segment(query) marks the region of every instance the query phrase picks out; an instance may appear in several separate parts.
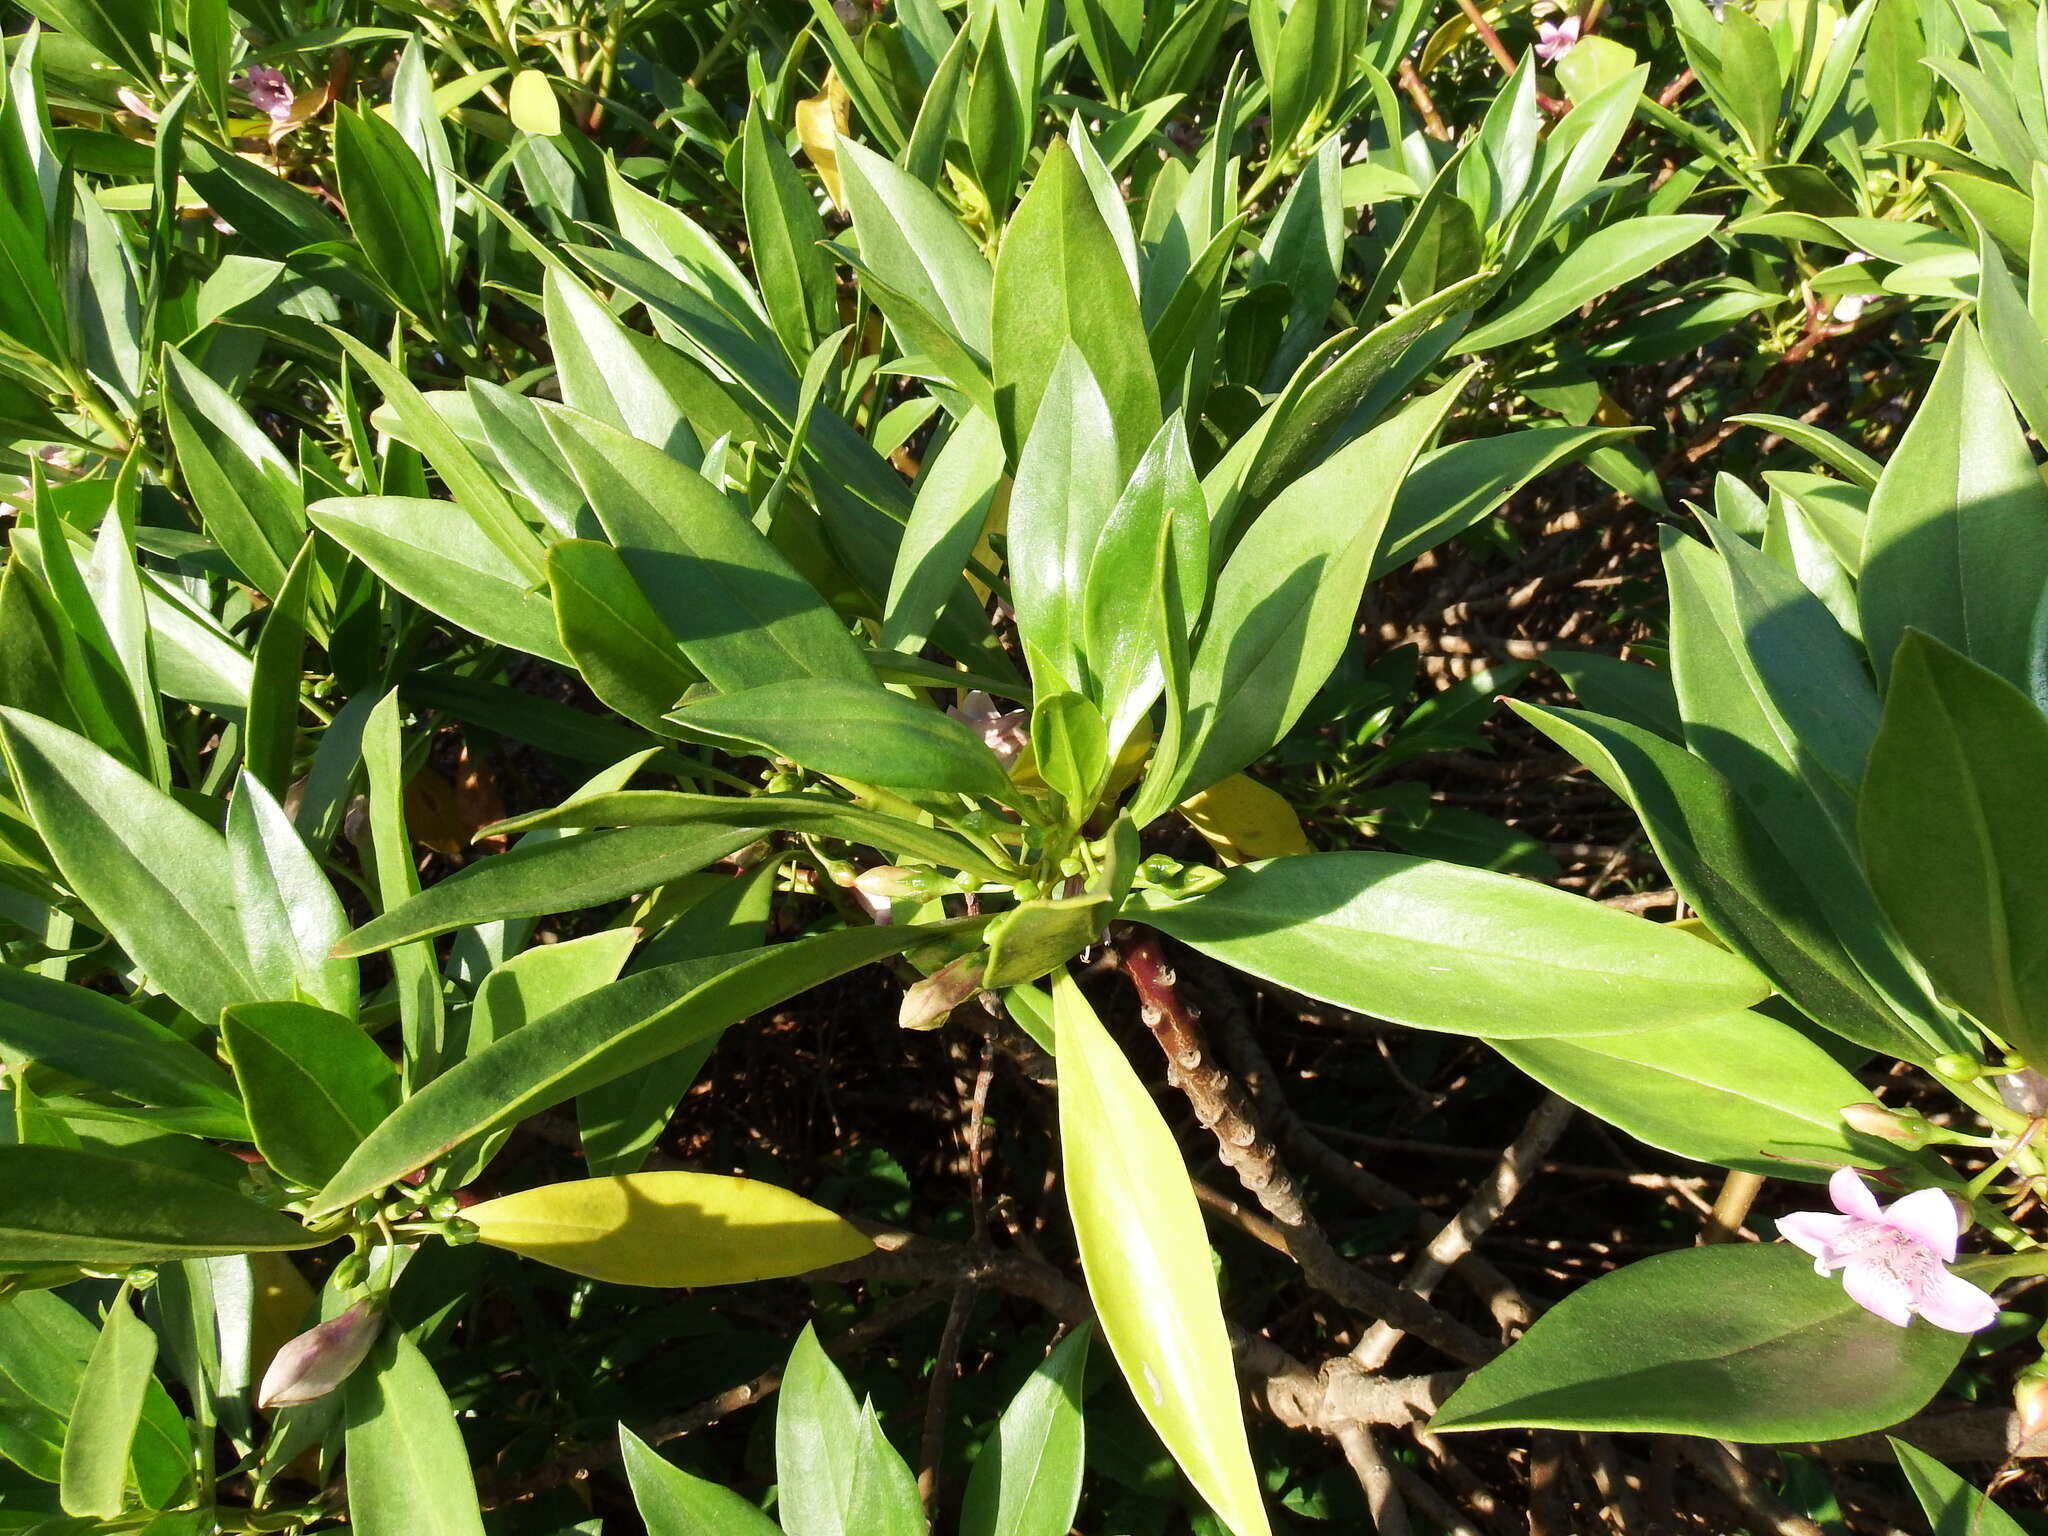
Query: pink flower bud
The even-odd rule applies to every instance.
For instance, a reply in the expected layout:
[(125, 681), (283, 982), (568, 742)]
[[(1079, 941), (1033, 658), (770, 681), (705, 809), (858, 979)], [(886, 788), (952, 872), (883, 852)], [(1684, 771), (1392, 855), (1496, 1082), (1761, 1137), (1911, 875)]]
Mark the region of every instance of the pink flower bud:
[(2014, 1389), (2014, 1405), (2019, 1424), (2021, 1446), (2048, 1431), (2048, 1362), (2037, 1362), (2020, 1373)]
[(274, 1408), (306, 1403), (331, 1393), (357, 1369), (383, 1330), (384, 1316), (361, 1300), (336, 1317), (319, 1324), (286, 1342), (278, 1351), (266, 1371), (258, 1393), (258, 1406)]
[(1916, 1144), (1923, 1138), (1895, 1112), (1879, 1104), (1865, 1101), (1847, 1106), (1840, 1111), (1842, 1119), (1851, 1129), (1870, 1136), (1906, 1144)]
[(979, 991), (988, 958), (985, 952), (976, 952), (953, 960), (906, 990), (899, 1009), (899, 1026), (906, 1029), (931, 1030), (943, 1024), (955, 1008)]

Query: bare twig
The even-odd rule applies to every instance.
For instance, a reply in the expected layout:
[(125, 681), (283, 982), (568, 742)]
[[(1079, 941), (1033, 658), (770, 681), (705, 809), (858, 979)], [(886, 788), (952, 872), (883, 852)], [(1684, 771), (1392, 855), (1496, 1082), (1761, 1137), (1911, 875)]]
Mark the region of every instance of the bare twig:
[[(1476, 1189), (1460, 1212), (1431, 1239), (1403, 1282), (1404, 1288), (1426, 1298), (1453, 1263), (1470, 1253), (1476, 1240), (1499, 1219), (1564, 1132), (1573, 1111), (1571, 1104), (1554, 1094), (1547, 1094), (1513, 1143), (1503, 1153), (1491, 1176)], [(1398, 1330), (1380, 1322), (1367, 1331), (1351, 1354), (1369, 1370), (1383, 1367), (1400, 1337)]]
[(1377, 1536), (1410, 1536), (1411, 1529), (1404, 1504), (1394, 1476), (1367, 1426), (1352, 1421), (1337, 1429), (1336, 1438), (1364, 1493)]
[(1681, 1442), (1680, 1453), (1704, 1474), (1747, 1516), (1775, 1536), (1824, 1536), (1820, 1527), (1791, 1509), (1773, 1494), (1730, 1447), (1720, 1442), (1687, 1438)]

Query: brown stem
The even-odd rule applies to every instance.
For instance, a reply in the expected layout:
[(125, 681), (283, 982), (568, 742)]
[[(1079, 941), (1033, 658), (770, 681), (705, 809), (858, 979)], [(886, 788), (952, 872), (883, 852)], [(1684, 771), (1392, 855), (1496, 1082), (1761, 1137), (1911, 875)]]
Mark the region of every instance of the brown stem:
[(1119, 946), (1123, 965), (1139, 996), (1142, 1017), (1167, 1059), (1169, 1083), (1186, 1096), (1199, 1122), (1215, 1136), (1219, 1158), (1274, 1219), (1309, 1284), (1355, 1311), (1389, 1321), (1463, 1363), (1478, 1364), (1498, 1353), (1499, 1348), (1412, 1294), (1364, 1272), (1338, 1255), (1308, 1213), (1293, 1178), (1272, 1142), (1261, 1135), (1248, 1094), (1214, 1062), (1195, 1010), (1179, 993), (1176, 977), (1153, 934), (1136, 930), (1127, 933)]

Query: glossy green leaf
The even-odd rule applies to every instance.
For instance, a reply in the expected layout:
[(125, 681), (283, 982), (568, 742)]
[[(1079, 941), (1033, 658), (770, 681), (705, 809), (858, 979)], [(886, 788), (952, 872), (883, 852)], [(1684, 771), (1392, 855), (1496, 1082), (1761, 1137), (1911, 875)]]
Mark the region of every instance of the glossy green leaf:
[(1351, 1010), (1418, 1027), (1499, 1038), (1619, 1033), (1699, 1020), (1748, 1007), (1766, 997), (1770, 986), (1746, 961), (1688, 934), (1523, 879), (1393, 854), (1346, 852), (1301, 855), (1241, 866), (1201, 897), (1176, 902), (1152, 891), (1137, 893), (1126, 912), (1241, 970)]
[(1890, 1441), (1899, 1465), (1932, 1527), (1932, 1536), (2025, 1536), (2024, 1529), (1978, 1489), (1937, 1460), (1896, 1437)]
[(1887, 1167), (1899, 1161), (1899, 1146), (1851, 1131), (1839, 1117), (1842, 1107), (1868, 1100), (1868, 1090), (1826, 1052), (1791, 1027), (1760, 1013), (1744, 1011), (1643, 1032), (1495, 1041), (1502, 1054), (1550, 1089), (1650, 1145), (1701, 1161), (1769, 1176), (1821, 1182), (1838, 1166)]
[[(422, 1087), (373, 1133), (315, 1200), (318, 1213), (336, 1211), (461, 1145), (602, 1083), (643, 1068), (809, 987), (942, 934), (943, 927), (856, 928), (737, 954), (685, 961), (627, 976), (493, 1042)], [(573, 850), (580, 838), (559, 845)]]
[(226, 1010), (222, 1018), (222, 1040), (246, 1102), (255, 1142), (267, 1163), (293, 1182), (316, 1189), (326, 1182), (377, 1124), (398, 1105), (398, 1078), (392, 1063), (365, 1032), (348, 1018), (299, 1002), (246, 1004)]
[(151, 32), (163, 29), (159, 0), (24, 0), (22, 8), (48, 25), (79, 38), (123, 69), (137, 82), (154, 86), (158, 76), (156, 47)]
[(785, 1536), (868, 1536), (849, 1521), (866, 1440), (860, 1410), (848, 1384), (818, 1342), (813, 1328), (807, 1324), (791, 1352), (778, 1398), (775, 1429), (777, 1469), (800, 1470), (797, 1476), (784, 1475), (779, 1489), (778, 1512)]
[(771, 683), (690, 705), (669, 717), (692, 737), (743, 744), (827, 775), (887, 786), (978, 795), (1009, 803), (1016, 795), (996, 757), (967, 726), (932, 707), (878, 687), (817, 677)]
[(1085, 1424), (1081, 1400), (1091, 1329), (1083, 1327), (1066, 1336), (1034, 1371), (1012, 1401), (972, 1466), (960, 1516), (960, 1536), (1066, 1536), (1078, 1512), (1084, 1460)]
[(477, 1493), (458, 1419), (431, 1365), (401, 1329), (392, 1325), (341, 1389), (350, 1526), (364, 1536), (484, 1536)]
[(883, 648), (910, 653), (920, 652), (938, 625), (947, 602), (958, 589), (962, 571), (981, 536), (1006, 469), (1000, 435), (991, 415), (976, 411), (959, 424), (922, 473), (890, 581), (881, 636)]
[(125, 1508), (132, 1447), (138, 1432), (158, 1350), (156, 1333), (133, 1311), (125, 1285), (111, 1304), (82, 1377), (66, 1431), (61, 1466), (60, 1497), (66, 1513), (110, 1519), (120, 1516)]
[[(351, 359), (370, 376), (403, 428), (402, 437), (417, 447), (446, 484), (456, 502), (503, 558), (493, 565), (508, 565), (527, 589), (543, 586), (541, 540), (516, 510), (506, 493), (406, 376), (375, 351), (344, 331), (330, 330)], [(439, 540), (461, 537), (430, 526), (426, 530)], [(451, 522), (444, 509), (434, 515)]]
[(290, 562), (303, 541), (306, 523), (305, 504), (296, 472), (277, 447), (226, 390), (174, 349), (165, 349), (162, 384), (165, 418), (177, 455), (179, 472), (204, 526), (245, 577), (271, 598), (279, 595)]
[(560, 642), (601, 702), (650, 730), (666, 730), (665, 715), (699, 679), (616, 550), (597, 541), (569, 540), (550, 546), (547, 563), (549, 585)]
[(1343, 449), (1281, 493), (1247, 530), (1222, 570), (1189, 681), (1190, 739), (1168, 789), (1147, 784), (1143, 804), (1153, 814), (1247, 766), (1284, 736), (1326, 680), (1352, 638), (1358, 604), (1401, 479), (1458, 398), (1470, 374), (1464, 373)]
[(1940, 367), (1872, 494), (1858, 589), (1863, 636), (1879, 678), (1884, 680), (1907, 627), (1920, 629), (2019, 686), (2031, 689), (2036, 669), (2035, 611), (2048, 579), (2048, 491), (1974, 327), (1966, 321), (1954, 330)]
[(223, 1007), (264, 995), (239, 938), (240, 925), (221, 837), (176, 801), (84, 739), (18, 710), (0, 710), (0, 734), (16, 787), (68, 886), (84, 901), (157, 987), (202, 1021), (215, 1019)]
[(30, 1060), (146, 1105), (216, 1111), (223, 1119), (222, 1135), (232, 1135), (241, 1117), (241, 1105), (225, 1072), (198, 1048), (144, 1014), (96, 991), (52, 980), (25, 968), (0, 967), (0, 1054), (12, 1061)]
[(545, 422), (630, 572), (691, 661), (715, 686), (730, 690), (795, 677), (826, 677), (865, 681), (867, 666), (841, 621), (772, 544), (698, 473), (660, 451), (588, 417), (555, 406), (545, 410)]
[(855, 141), (841, 139), (838, 150), (840, 170), (863, 264), (948, 330), (969, 352), (985, 360), (990, 354), (992, 275), (990, 265), (944, 199), (932, 188)]
[(308, 1248), (321, 1244), (298, 1224), (261, 1207), (229, 1187), (180, 1169), (88, 1151), (37, 1145), (0, 1146), (0, 1264), (75, 1263), (96, 1268), (257, 1251)]
[(803, 359), (839, 326), (834, 269), (822, 243), (826, 235), (815, 202), (786, 153), (780, 133), (770, 123), (757, 97), (751, 105), (742, 146), (742, 190), (749, 249), (764, 303), (786, 351), (794, 361)]
[(1147, 1089), (1068, 975), (1061, 972), (1054, 981), (1053, 1016), (1062, 1079), (1059, 1105), (1063, 1176), (1083, 1268), (1103, 1334), (1141, 1409), (1180, 1467), (1234, 1536), (1266, 1536), (1269, 1526), (1243, 1426), (1233, 1364), (1203, 1222), (1178, 1147)]
[(1807, 882), (1755, 815), (1714, 767), (1649, 729), (1578, 710), (1545, 708), (1516, 702), (1509, 706), (1569, 751), (1632, 805), (1678, 890), (1723, 941), (1754, 964), (1785, 996), (1823, 1026), (1876, 1052), (1923, 1062), (1961, 1043), (1896, 1012), (1867, 980), (1829, 922), (1831, 907)]
[(420, 162), (395, 128), (376, 113), (361, 114), (344, 105), (335, 107), (334, 159), (336, 177), (353, 232), (372, 267), (399, 305), (431, 328), (440, 325), (450, 289), (434, 191)]
[(580, 910), (654, 888), (709, 865), (762, 836), (763, 826), (739, 821), (747, 802), (735, 799), (732, 819), (681, 831), (659, 826), (629, 827), (518, 848), (477, 860), (350, 933), (336, 948), (341, 955), (360, 956), (469, 925)]
[(622, 1425), (619, 1432), (623, 1463), (639, 1514), (650, 1536), (781, 1536), (780, 1527), (738, 1494), (717, 1483), (694, 1476), (673, 1465)]
[(706, 821), (729, 822), (742, 817), (763, 827), (804, 832), (866, 844), (882, 851), (961, 870), (983, 879), (1002, 880), (1006, 873), (977, 848), (951, 832), (821, 795), (757, 794), (742, 799), (656, 790), (624, 790), (575, 797), (559, 806), (494, 824), (493, 832), (521, 831), (541, 827), (604, 827), (685, 826)]
[(289, 999), (297, 995), (348, 1018), (355, 1016), (359, 986), (357, 967), (331, 953), (349, 928), (342, 904), (324, 872), (281, 807), (259, 782), (244, 776), (229, 809), (225, 837), (229, 870), (249, 968), (259, 985), (258, 998)]
[(1073, 345), (1063, 345), (1043, 385), (1028, 435), (1023, 442), (1007, 514), (1007, 566), (1020, 637), (1072, 687), (1085, 679), (1083, 605), (1091, 580), (1092, 556), (1124, 486), (1124, 457), (1109, 404), (1085, 356)]
[(1894, 662), (1884, 716), (1857, 808), (1864, 860), (1878, 898), (1938, 987), (2030, 1060), (2048, 1062), (2048, 831), (2033, 810), (2048, 772), (2048, 721), (2027, 697), (2002, 678), (1926, 635), (1909, 630)]
[(1507, 310), (1463, 336), (1455, 346), (1463, 353), (1479, 352), (1533, 336), (1593, 300), (1649, 272), (1706, 238), (1717, 226), (1718, 219), (1710, 215), (1644, 215), (1607, 226), (1585, 237), (1549, 268), (1517, 289)]
[(1026, 442), (1060, 354), (1069, 343), (1079, 351), (1099, 385), (1120, 445), (1123, 465), (1129, 466), (1160, 425), (1159, 393), (1136, 297), (1116, 246), (1066, 142), (1055, 139), (1007, 229), (996, 263), (992, 314), (993, 365), (998, 409), (1008, 442), (1014, 447)]
[(558, 638), (551, 602), (478, 528), (449, 503), (412, 497), (381, 496), (334, 498), (312, 504), (312, 521), (384, 580), (429, 611), (484, 638), (565, 665), (574, 665)]
[[(559, 268), (550, 265), (543, 281), (543, 303), (563, 404), (666, 452), (697, 459), (699, 431), (709, 435), (718, 418), (700, 428), (691, 418), (701, 414), (701, 392), (687, 358), (656, 340), (628, 329), (588, 288)], [(547, 479), (559, 503), (580, 495), (551, 446), (541, 417), (530, 400), (482, 388), (473, 380), (468, 387), (474, 397), (493, 399), (508, 427), (516, 416), (527, 480)]]
[(1661, 1254), (1596, 1279), (1550, 1310), (1509, 1351), (1468, 1378), (1430, 1421), (1435, 1431), (1523, 1427), (1692, 1434), (1756, 1443), (1836, 1439), (1884, 1428), (1911, 1416), (1938, 1390), (1960, 1357), (1966, 1338), (1917, 1320), (1902, 1330), (1851, 1301), (1838, 1279), (1816, 1274), (1810, 1256), (1786, 1244), (1728, 1243)]

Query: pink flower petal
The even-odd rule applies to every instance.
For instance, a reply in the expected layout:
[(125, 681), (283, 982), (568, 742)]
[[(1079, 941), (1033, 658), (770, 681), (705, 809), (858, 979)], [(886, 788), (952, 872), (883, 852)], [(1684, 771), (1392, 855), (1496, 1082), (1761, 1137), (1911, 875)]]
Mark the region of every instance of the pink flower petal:
[(1877, 1264), (1852, 1262), (1843, 1269), (1843, 1286), (1850, 1298), (1872, 1313), (1900, 1327), (1906, 1327), (1911, 1320), (1914, 1299), (1907, 1287), (1895, 1274)]
[(1992, 1298), (1965, 1279), (1948, 1272), (1941, 1272), (1924, 1284), (1915, 1300), (1915, 1310), (1931, 1324), (1949, 1331), (1972, 1333), (1990, 1325), (1997, 1318), (1998, 1306)]
[(1828, 1185), (1830, 1197), (1837, 1210), (1847, 1216), (1867, 1220), (1880, 1219), (1880, 1205), (1855, 1169), (1845, 1167), (1837, 1170), (1831, 1177)]
[(1942, 1190), (1929, 1188), (1911, 1192), (1888, 1207), (1881, 1218), (1884, 1223), (1909, 1235), (1935, 1252), (1945, 1262), (1951, 1262), (1956, 1258), (1959, 1226), (1955, 1205)]
[(1815, 1267), (1824, 1274), (1840, 1261), (1836, 1258), (1837, 1247), (1856, 1218), (1819, 1212), (1795, 1212), (1780, 1218), (1776, 1224), (1779, 1236), (1813, 1256), (1820, 1262)]

